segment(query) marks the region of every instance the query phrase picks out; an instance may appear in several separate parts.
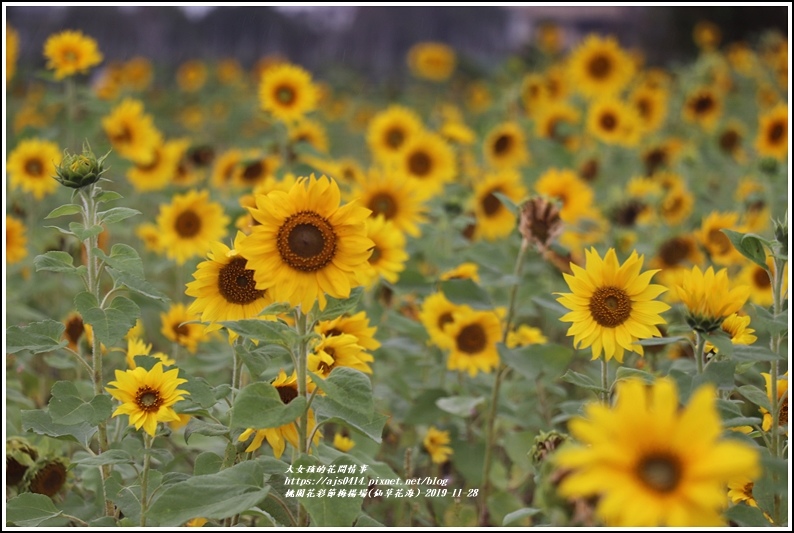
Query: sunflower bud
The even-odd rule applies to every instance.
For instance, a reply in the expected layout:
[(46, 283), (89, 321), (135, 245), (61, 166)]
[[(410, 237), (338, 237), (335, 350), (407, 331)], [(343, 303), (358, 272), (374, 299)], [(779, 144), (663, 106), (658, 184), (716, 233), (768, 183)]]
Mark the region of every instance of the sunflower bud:
[(563, 224), (560, 218), (560, 210), (555, 204), (541, 197), (535, 197), (521, 205), (519, 230), (523, 238), (537, 247), (541, 251), (546, 250), (551, 243), (559, 236), (563, 229)]
[(38, 451), (27, 440), (18, 437), (14, 437), (7, 440), (6, 447), (6, 469), (5, 480), (6, 486), (14, 486), (20, 483), (28, 469), (35, 464), (35, 462), (38, 457)]
[(66, 149), (61, 163), (56, 169), (57, 174), (54, 178), (63, 185), (69, 187), (77, 189), (87, 186), (96, 182), (107, 169), (104, 168), (104, 162), (110, 152), (98, 159), (96, 158), (89, 145), (86, 141), (83, 146), (82, 154), (70, 154)]

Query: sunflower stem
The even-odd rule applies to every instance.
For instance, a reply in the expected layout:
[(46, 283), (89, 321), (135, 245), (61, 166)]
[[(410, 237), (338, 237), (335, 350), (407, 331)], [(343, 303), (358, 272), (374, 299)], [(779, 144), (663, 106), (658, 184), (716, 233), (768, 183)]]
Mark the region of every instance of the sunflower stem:
[[(779, 427), (780, 412), (782, 405), (778, 398), (778, 389), (779, 369), (777, 361), (770, 361), (770, 401), (772, 424), (770, 429), (771, 433), (771, 453), (774, 458), (779, 458), (781, 454), (780, 445), (781, 441)], [(782, 312), (783, 294), (783, 273), (786, 263), (785, 259), (774, 258), (774, 272), (770, 274), (772, 284), (774, 317), (777, 317)], [(776, 493), (773, 498), (773, 519), (775, 524), (781, 524), (781, 499), (780, 494)], [(779, 353), (782, 337), (781, 333), (775, 333), (770, 340), (770, 348), (775, 354)], [(771, 474), (776, 485), (778, 478), (778, 473), (775, 469)]]
[[(298, 397), (306, 398), (307, 392), (307, 357), (308, 343), (306, 335), (307, 331), (307, 315), (303, 313), (300, 308), (296, 308), (296, 328), (299, 338), (299, 345), (296, 360), (296, 367), (298, 391)], [(308, 452), (307, 430), (308, 422), (308, 407), (301, 415), (298, 421), (298, 433), (299, 453), (303, 454)], [(304, 527), (308, 525), (308, 516), (299, 502), (297, 512), (297, 522), (299, 527)]]
[(144, 442), (145, 450), (143, 470), (141, 484), (141, 504), (140, 527), (146, 527), (146, 516), (148, 508), (148, 497), (147, 493), (148, 485), (148, 478), (150, 467), (151, 452), (150, 453), (154, 437), (144, 433)]
[(608, 362), (604, 356), (601, 360), (601, 386), (602, 390), (600, 394), (602, 403), (607, 406), (609, 405), (610, 389), (608, 377)]
[(696, 360), (697, 366), (697, 375), (703, 374), (704, 370), (705, 346), (705, 336), (700, 333), (699, 331), (695, 330), (696, 344), (694, 355)]

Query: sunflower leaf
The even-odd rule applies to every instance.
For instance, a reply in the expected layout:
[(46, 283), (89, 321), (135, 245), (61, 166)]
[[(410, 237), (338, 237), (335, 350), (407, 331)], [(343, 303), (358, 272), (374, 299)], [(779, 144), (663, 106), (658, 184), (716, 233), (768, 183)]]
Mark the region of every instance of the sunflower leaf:
[(362, 432), (376, 442), (380, 444), (383, 428), (388, 417), (375, 413), (371, 382), (365, 374), (355, 369), (344, 367), (337, 367), (324, 379), (310, 372), (309, 373), (313, 381), (327, 395), (315, 397), (313, 404), (318, 422), (333, 421), (338, 421)]
[(98, 216), (100, 224), (109, 225), (140, 214), (142, 213), (138, 210), (124, 207), (115, 207), (105, 211), (98, 212)]
[(535, 508), (523, 508), (516, 511), (510, 513), (505, 516), (502, 523), (502, 526), (507, 526), (512, 525), (517, 523), (524, 518), (531, 517), (541, 512), (541, 509)]
[(53, 422), (49, 412), (45, 410), (26, 410), (21, 412), (22, 428), (26, 431), (33, 431), (34, 433), (64, 440), (69, 440), (80, 443), (87, 447), (92, 437), (98, 428), (87, 423), (74, 424), (72, 425), (61, 424)]
[(110, 255), (106, 255), (104, 251), (98, 248), (94, 248), (94, 254), (108, 265), (116, 269), (140, 278), (145, 278), (144, 272), (143, 263), (137, 251), (133, 248), (125, 244), (113, 244)]
[(75, 214), (82, 212), (82, 207), (77, 204), (66, 204), (58, 207), (53, 210), (44, 218), (47, 219), (57, 218), (63, 216)]
[(744, 503), (739, 503), (729, 508), (725, 513), (725, 517), (731, 521), (736, 523), (739, 527), (769, 527), (770, 523), (765, 517), (763, 512), (756, 507), (752, 507)]
[(54, 384), (51, 391), (51, 397), (49, 403), (49, 414), (56, 419), (58, 423), (68, 425), (79, 424), (84, 422), (94, 426), (106, 420), (111, 416), (113, 410), (111, 398), (104, 394), (97, 395), (89, 401), (82, 400), (74, 383), (70, 381), (59, 381)]
[(760, 389), (752, 385), (745, 385), (738, 388), (738, 392), (752, 403), (769, 411), (771, 411), (770, 401), (768, 395)]
[(61, 251), (53, 250), (37, 256), (34, 259), (34, 266), (36, 271), (47, 271), (71, 273), (75, 273), (78, 269), (73, 264), (74, 259), (71, 254)]
[(70, 234), (74, 235), (79, 241), (85, 241), (91, 237), (98, 235), (104, 231), (104, 228), (100, 225), (95, 225), (87, 227), (84, 224), (76, 222), (71, 222), (69, 225)]
[(441, 290), (449, 301), (458, 305), (467, 305), (475, 309), (493, 309), (493, 304), (488, 293), (471, 279), (453, 279), (440, 282)]
[(595, 383), (589, 376), (569, 370), (559, 379), (571, 383), (579, 387), (596, 392), (604, 392), (601, 386)]
[(101, 309), (95, 296), (87, 292), (81, 292), (74, 299), (75, 306), (85, 322), (92, 326), (94, 333), (99, 341), (107, 346), (116, 345), (135, 324), (140, 314), (140, 309), (135, 303), (124, 297), (116, 297), (107, 309)]
[(6, 329), (6, 353), (12, 354), (24, 350), (28, 350), (35, 354), (40, 353), (49, 352), (66, 346), (69, 343), (61, 338), (66, 327), (63, 323), (52, 320), (43, 320), (45, 321), (31, 323), (27, 326), (12, 326)]
[(97, 466), (115, 464), (134, 464), (135, 460), (131, 454), (124, 450), (118, 449), (113, 449), (96, 456), (91, 456), (78, 460), (72, 462), (75, 464), (79, 464), (85, 466)]
[(6, 506), (6, 525), (10, 525), (20, 527), (35, 527), (47, 520), (58, 516), (63, 513), (56, 508), (52, 500), (48, 496), (41, 494), (27, 493), (23, 493), (7, 501)]
[(762, 345), (734, 345), (734, 352), (731, 357), (734, 361), (746, 362), (773, 361), (787, 358), (786, 354), (777, 354), (775, 353), (767, 347)]
[(756, 305), (750, 305), (750, 314), (753, 326), (758, 330), (766, 331), (771, 335), (782, 333), (788, 331), (789, 327), (788, 322), (788, 311), (784, 310), (780, 314), (775, 315), (767, 308)]
[(363, 293), (363, 287), (357, 287), (352, 289), (348, 298), (339, 299), (328, 296), (326, 307), (315, 315), (315, 320), (319, 321), (324, 320), (332, 320), (347, 313), (354, 311), (357, 307)]
[[(298, 496), (297, 498), (305, 508), (311, 517), (313, 526), (324, 527), (350, 527), (361, 513), (361, 506), (364, 498), (359, 495), (359, 490), (367, 488), (366, 478), (361, 475), (362, 484), (344, 485), (345, 489), (356, 489), (356, 497), (326, 497), (322, 498), (307, 496)], [(295, 478), (314, 486), (333, 490), (333, 483), (346, 477), (313, 472), (300, 474)], [(302, 467), (307, 470), (312, 466), (316, 467), (322, 464), (318, 459), (307, 455), (302, 455), (293, 465), (295, 470)], [(341, 456), (330, 464), (348, 464), (349, 460)]]
[(192, 434), (198, 434), (208, 436), (223, 436), (229, 439), (229, 428), (223, 425), (208, 422), (192, 416), (184, 431), (185, 441), (187, 444)]
[(556, 378), (566, 369), (573, 356), (573, 349), (557, 344), (536, 344), (510, 349), (501, 343), (497, 345), (500, 356), (506, 364), (524, 376), (529, 379), (536, 379), (542, 374)]
[(474, 416), (476, 407), (484, 402), (484, 397), (452, 396), (437, 399), (436, 404), (438, 408), (446, 412), (457, 416), (466, 417)]
[(746, 234), (727, 229), (720, 229), (730, 240), (736, 250), (765, 270), (769, 272), (769, 268), (766, 263), (766, 253), (764, 247), (765, 244), (771, 248), (771, 243), (754, 234)]
[(142, 278), (129, 273), (106, 266), (105, 268), (116, 284), (122, 285), (133, 291), (153, 299), (168, 302), (169, 298), (163, 293), (148, 282)]
[(306, 398), (297, 396), (288, 403), (284, 404), (277, 389), (269, 383), (260, 382), (249, 385), (242, 390), (237, 397), (232, 408), (230, 426), (232, 428), (253, 428), (258, 429), (275, 428), (291, 423), (301, 416), (306, 407)]
[(258, 340), (268, 344), (277, 344), (289, 349), (297, 343), (297, 333), (291, 328), (283, 323), (275, 321), (268, 321), (256, 319), (245, 319), (247, 320), (229, 321), (220, 322), (221, 325), (245, 337)]
[(118, 200), (123, 198), (122, 195), (114, 191), (104, 191), (94, 199), (97, 204), (106, 202)]
[(673, 336), (669, 337), (651, 338), (634, 341), (633, 344), (638, 344), (644, 346), (659, 346), (671, 344), (687, 340), (687, 337), (679, 336)]

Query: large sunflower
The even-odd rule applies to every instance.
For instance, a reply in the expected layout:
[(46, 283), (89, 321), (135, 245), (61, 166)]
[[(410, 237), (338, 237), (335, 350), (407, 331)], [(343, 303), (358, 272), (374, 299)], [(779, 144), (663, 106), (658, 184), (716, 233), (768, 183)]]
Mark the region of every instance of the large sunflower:
[(785, 160), (788, 156), (789, 147), (788, 142), (788, 106), (785, 104), (779, 104), (772, 109), (759, 117), (759, 125), (755, 145), (760, 155), (775, 157), (781, 160)]
[(485, 158), (489, 165), (497, 169), (517, 167), (527, 162), (530, 156), (526, 147), (526, 138), (522, 129), (516, 122), (505, 122), (494, 127), (486, 136), (483, 146)]
[(224, 214), (222, 205), (209, 201), (209, 192), (205, 190), (200, 192), (194, 190), (182, 195), (176, 195), (170, 205), (161, 205), (157, 220), (157, 224), (161, 232), (161, 246), (165, 251), (168, 257), (174, 260), (179, 264), (183, 264), (192, 257), (204, 255), (209, 248), (210, 242), (221, 240), (226, 234), (226, 228), (230, 219)]
[(368, 174), (367, 179), (361, 181), (356, 189), (351, 193), (351, 198), (357, 198), (360, 203), (372, 211), (372, 216), (381, 215), (402, 231), (414, 237), (418, 237), (421, 232), (419, 225), (426, 221), (426, 192), (421, 190), (420, 185), (411, 180), (405, 179), (399, 175), (392, 172), (383, 172), (373, 169)]
[(7, 161), (7, 170), (12, 188), (19, 189), (32, 194), (36, 200), (40, 200), (45, 196), (54, 192), (59, 186), (58, 182), (54, 179), (56, 166), (60, 164), (62, 156), (56, 143), (37, 139), (28, 139), (20, 142), (9, 155)]
[(127, 177), (137, 192), (141, 192), (161, 190), (171, 183), (177, 171), (182, 155), (190, 142), (186, 140), (173, 140), (154, 147), (152, 157), (148, 162), (135, 164), (127, 170)]
[(614, 37), (602, 38), (591, 33), (568, 58), (569, 74), (573, 85), (579, 92), (587, 97), (598, 97), (610, 95), (617, 93), (626, 86), (633, 76), (635, 68), (633, 62)]
[(414, 111), (409, 108), (398, 105), (392, 105), (378, 113), (373, 117), (368, 125), (366, 139), (370, 150), (376, 160), (386, 162), (395, 160), (404, 146), (407, 140), (424, 130), (422, 120)]
[(368, 262), (370, 267), (362, 272), (364, 286), (371, 287), (381, 278), (391, 283), (396, 283), (399, 278), (399, 273), (405, 269), (405, 263), (409, 257), (405, 250), (406, 238), (393, 222), (387, 220), (380, 215), (374, 218), (370, 217), (367, 221), (367, 236), (375, 243)]
[(95, 40), (85, 35), (80, 31), (67, 30), (51, 36), (46, 40), (44, 47), (44, 55), (47, 59), (46, 67), (55, 71), (53, 76), (58, 80), (80, 73), (86, 73), (88, 69), (99, 64), (104, 59)]
[(490, 373), (498, 366), (500, 361), (497, 346), (502, 339), (501, 310), (493, 311), (480, 311), (468, 308), (459, 308), (452, 312), (452, 320), (444, 325), (440, 346), (450, 352), (446, 367), (450, 370), (467, 371), (472, 378), (479, 372)]
[(632, 351), (644, 355), (643, 347), (634, 341), (662, 336), (656, 325), (667, 323), (659, 314), (671, 308), (667, 304), (653, 300), (668, 289), (660, 285), (650, 284), (652, 276), (659, 271), (653, 270), (640, 273), (644, 259), (635, 252), (620, 266), (614, 249), (609, 249), (603, 260), (593, 247), (586, 254), (586, 265), (584, 269), (571, 262), (572, 275), (562, 274), (573, 293), (561, 293), (557, 301), (572, 311), (559, 319), (564, 322), (573, 322), (566, 335), (574, 337), (574, 345), (578, 348), (592, 347), (592, 359), (597, 359), (603, 351), (607, 361), (613, 357), (622, 364), (625, 351)]
[(115, 152), (119, 155), (139, 164), (151, 164), (157, 147), (162, 145), (162, 136), (153, 123), (153, 118), (144, 112), (143, 102), (128, 98), (114, 108), (108, 116), (102, 118), (103, 128), (108, 137)]
[(403, 174), (415, 180), (428, 195), (433, 195), (441, 191), (445, 183), (451, 182), (456, 176), (455, 152), (444, 139), (436, 133), (424, 132), (414, 136), (406, 142), (399, 158), (398, 167)]
[(569, 169), (560, 170), (552, 168), (541, 175), (535, 185), (535, 189), (538, 193), (547, 197), (554, 198), (561, 202), (560, 218), (567, 223), (574, 223), (582, 217), (587, 215), (592, 206), (594, 195), (592, 188), (585, 182), (579, 178), (575, 172)]
[(278, 120), (284, 122), (292, 122), (300, 119), (305, 115), (315, 109), (317, 102), (317, 91), (312, 79), (311, 74), (301, 67), (293, 64), (280, 64), (272, 67), (263, 72), (259, 88), (259, 98), (262, 109), (269, 113)]
[(135, 426), (136, 430), (142, 428), (150, 435), (154, 437), (158, 422), (168, 422), (180, 419), (172, 406), (191, 393), (177, 388), (188, 380), (177, 377), (180, 370), (174, 369), (163, 373), (163, 363), (159, 362), (149, 371), (142, 367), (125, 371), (115, 370), (116, 381), (108, 382), (113, 388), (106, 388), (107, 392), (123, 404), (113, 412), (113, 417), (123, 414), (129, 415), (130, 424)]
[(12, 264), (23, 260), (27, 255), (27, 245), (26, 228), (23, 222), (12, 216), (6, 214), (5, 223), (5, 229), (6, 241), (5, 248), (6, 254), (5, 258), (6, 264)]
[(271, 290), (274, 301), (287, 302), (294, 306), (300, 305), (307, 313), (317, 301), (321, 310), (326, 306), (326, 294), (336, 298), (345, 298), (349, 296), (351, 288), (359, 284), (358, 271), (366, 266), (373, 243), (366, 235), (365, 221), (371, 211), (352, 202), (340, 207), (340, 192), (337, 183), (324, 176), (318, 179), (313, 176), (300, 179), (288, 192), (276, 191), (256, 196), (256, 209), (248, 208), (258, 225), (252, 227), (252, 233), (240, 243), (239, 252), (249, 260), (249, 268), (255, 269), (256, 289)]
[(483, 180), (476, 184), (474, 189), (473, 206), (476, 222), (474, 237), (476, 239), (482, 238), (491, 241), (499, 239), (508, 235), (513, 231), (516, 225), (516, 215), (508, 209), (496, 195), (498, 193), (505, 196), (517, 204), (526, 196), (527, 191), (521, 182), (521, 174), (515, 169), (506, 169), (496, 173), (486, 175)]
[(639, 378), (618, 382), (615, 406), (592, 403), (585, 407), (585, 418), (574, 418), (569, 424), (570, 433), (582, 444), (563, 447), (553, 456), (556, 465), (572, 472), (563, 479), (558, 491), (565, 497), (598, 497), (595, 513), (606, 526), (625, 527), (687, 527), (724, 525), (720, 513), (728, 502), (724, 492), (727, 482), (735, 476), (755, 477), (760, 473), (758, 452), (747, 443), (721, 438), (723, 429), (716, 405), (716, 391), (712, 385), (705, 385), (693, 393), (686, 408), (680, 409), (675, 382), (667, 378), (656, 381), (650, 388)]

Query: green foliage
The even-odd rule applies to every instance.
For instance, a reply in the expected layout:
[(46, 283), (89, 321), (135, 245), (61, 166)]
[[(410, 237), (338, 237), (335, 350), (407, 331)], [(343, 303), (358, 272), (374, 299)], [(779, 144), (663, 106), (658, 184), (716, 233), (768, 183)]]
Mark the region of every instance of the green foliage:
[(107, 346), (111, 346), (119, 342), (134, 325), (140, 314), (140, 309), (133, 301), (121, 296), (114, 298), (108, 308), (101, 308), (95, 296), (87, 292), (82, 292), (75, 297), (74, 303), (77, 310), (83, 318), (84, 322), (92, 326), (94, 333), (99, 341)]
[(302, 397), (296, 397), (286, 404), (282, 400), (277, 389), (268, 383), (259, 382), (249, 385), (242, 390), (237, 397), (232, 408), (230, 427), (235, 428), (252, 428), (261, 429), (278, 427), (292, 422), (300, 416), (306, 408), (306, 399)]
[(49, 406), (49, 411), (51, 416), (58, 420), (59, 424), (70, 425), (85, 423), (95, 426), (109, 418), (112, 412), (113, 408), (110, 396), (102, 394), (93, 397), (88, 401), (81, 398), (75, 385), (69, 381), (60, 381), (53, 384)]
[(67, 341), (62, 339), (62, 337), (65, 327), (63, 323), (52, 320), (44, 320), (44, 321), (32, 323), (27, 326), (12, 326), (6, 329), (6, 352), (10, 354), (16, 353), (27, 349), (33, 353), (40, 353), (49, 352), (63, 347), (67, 345)]
[(50, 498), (44, 495), (29, 493), (23, 493), (7, 501), (6, 506), (6, 525), (12, 527), (37, 527), (47, 520), (58, 516), (62, 514), (55, 506)]

